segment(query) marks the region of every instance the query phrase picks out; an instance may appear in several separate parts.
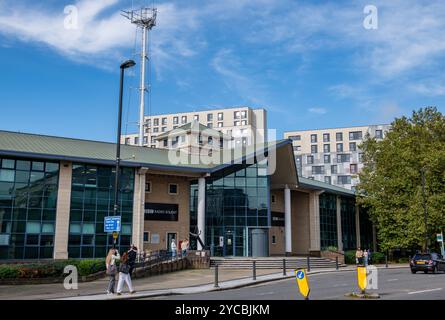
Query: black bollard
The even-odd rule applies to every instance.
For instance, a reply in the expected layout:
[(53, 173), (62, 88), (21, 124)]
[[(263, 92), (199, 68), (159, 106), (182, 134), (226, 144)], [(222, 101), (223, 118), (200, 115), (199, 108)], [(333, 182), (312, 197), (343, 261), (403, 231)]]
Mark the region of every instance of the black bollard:
[(218, 280), (218, 264), (216, 264), (215, 267), (215, 276), (214, 283), (214, 287), (217, 288), (219, 287)]
[(286, 261), (287, 260), (283, 259), (283, 276), (286, 276), (287, 273), (286, 268)]
[(310, 256), (307, 256), (307, 271), (310, 272)]
[(385, 258), (385, 267), (388, 268), (388, 256), (386, 253)]
[(255, 282), (256, 278), (256, 262), (257, 261), (253, 260), (253, 279)]
[(338, 255), (336, 258), (336, 270), (339, 270), (339, 268)]

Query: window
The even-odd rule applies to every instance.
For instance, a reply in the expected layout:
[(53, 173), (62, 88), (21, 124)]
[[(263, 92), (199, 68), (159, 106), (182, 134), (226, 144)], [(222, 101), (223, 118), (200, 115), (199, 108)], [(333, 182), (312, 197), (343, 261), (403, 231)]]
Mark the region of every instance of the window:
[(130, 144), (130, 140), (132, 139), (128, 138), (125, 138), (125, 144), (128, 144), (126, 145)]
[(272, 235), (272, 244), (276, 244), (276, 236), (274, 235)]
[(213, 123), (207, 123), (207, 127), (209, 128), (213, 128)]
[(217, 116), (218, 120), (218, 121), (222, 121), (223, 119), (223, 113), (222, 112), (217, 114), (219, 115)]
[(167, 125), (167, 118), (165, 117), (163, 118), (162, 119), (162, 125)]
[(207, 114), (207, 121), (209, 122), (213, 121), (213, 114), (209, 113), (211, 114)]
[(168, 131), (167, 130), (167, 127), (162, 127), (161, 131), (164, 132)]
[(153, 124), (154, 126), (158, 126), (159, 124), (159, 120), (160, 119), (157, 118), (153, 119)]
[(311, 153), (317, 153), (318, 151), (318, 146), (316, 145), (311, 145)]
[(145, 133), (150, 133), (151, 132), (151, 128), (146, 128)]
[(324, 171), (324, 166), (312, 166), (312, 174), (324, 174), (325, 170)]
[(363, 153), (359, 153), (359, 162), (363, 162), (363, 158), (364, 154)]
[(208, 138), (208, 145), (213, 145), (213, 139), (210, 135)]
[(301, 168), (302, 166), (302, 156), (297, 156), (295, 157), (297, 168)]
[(357, 147), (355, 142), (350, 142), (349, 145), (349, 150), (352, 151), (357, 151)]
[(149, 181), (148, 180), (145, 184), (145, 192), (147, 193), (151, 193), (151, 182)]
[(146, 125), (150, 127), (151, 125), (151, 119), (147, 119), (146, 121)]
[(223, 122), (218, 122), (217, 126), (221, 128), (222, 126), (223, 128)]
[(323, 142), (330, 142), (330, 135), (329, 133), (325, 133), (324, 135), (323, 133)]
[(174, 129), (178, 128), (178, 126), (176, 125), (174, 125), (173, 128)]
[(357, 164), (350, 164), (350, 173), (353, 174), (359, 173), (358, 172), (358, 168)]
[(168, 147), (168, 139), (164, 139), (163, 141), (163, 145), (164, 147)]
[(355, 131), (353, 132), (349, 132), (349, 140), (361, 140), (362, 138), (362, 132), (360, 131)]
[(307, 164), (313, 164), (314, 162), (314, 157), (312, 156), (307, 156)]
[(151, 139), (151, 143), (156, 143), (156, 136), (152, 136)]
[(382, 130), (376, 130), (375, 133), (375, 138), (378, 139), (383, 139), (383, 134)]
[(341, 185), (350, 184), (351, 184), (351, 176), (338, 176), (337, 179), (337, 183)]
[(295, 135), (287, 137), (291, 140), (296, 141), (301, 141), (301, 135)]
[(156, 148), (156, 145), (152, 145), (149, 147), (153, 148)]
[(181, 137), (181, 141), (183, 144), (186, 140), (186, 137), (187, 136), (183, 135)]
[(343, 133), (341, 132), (337, 132), (336, 135), (336, 141), (343, 141)]
[(241, 118), (243, 119), (247, 118), (247, 112), (245, 111), (241, 111)]
[(337, 165), (331, 165), (331, 174), (337, 174), (338, 172)]
[(315, 134), (311, 134), (311, 143), (317, 143), (317, 135)]
[(293, 146), (293, 150), (296, 151), (301, 151), (301, 146)]
[(195, 121), (199, 121), (199, 115), (194, 115), (194, 119)]
[(137, 145), (139, 141), (139, 138), (138, 137), (134, 137), (134, 144), (136, 144)]
[(179, 141), (179, 136), (174, 137), (171, 141), (172, 147), (178, 146), (177, 145)]
[(241, 123), (241, 125), (245, 125), (243, 126), (247, 125), (247, 120), (242, 120)]
[(235, 111), (234, 114), (234, 119), (240, 119), (241, 116), (240, 111)]
[(169, 184), (168, 186), (169, 190), (168, 188), (168, 193), (172, 195), (177, 195), (178, 193), (178, 184)]
[(246, 145), (248, 141), (247, 138), (248, 137), (243, 137), (242, 140), (242, 144), (245, 145)]
[(143, 240), (145, 243), (149, 243), (150, 239), (150, 232), (144, 232), (143, 236)]
[(276, 203), (276, 199), (275, 195), (271, 195), (271, 201), (272, 203)]
[(324, 182), (328, 184), (331, 184), (331, 176), (325, 176), (324, 178)]
[(143, 144), (147, 144), (148, 142), (148, 136), (144, 136), (143, 139)]
[(329, 153), (330, 151), (330, 144), (325, 144), (324, 143), (323, 148), (324, 153)]
[(153, 128), (153, 133), (158, 133), (159, 132), (159, 128), (155, 127), (157, 128)]
[(178, 124), (179, 120), (180, 119), (176, 116), (174, 117), (173, 118), (173, 124)]
[(350, 162), (350, 154), (337, 154), (337, 163), (341, 163)]
[(222, 149), (224, 146), (224, 140), (225, 139), (221, 138), (219, 140), (219, 147)]
[(239, 121), (234, 121), (234, 126), (239, 126), (241, 122)]
[(337, 143), (336, 146), (336, 151), (339, 152), (343, 152), (343, 143)]
[(181, 123), (183, 124), (187, 123), (187, 116), (182, 116), (181, 119)]
[(328, 165), (331, 161), (331, 159), (330, 155), (324, 155), (324, 163), (328, 163)]

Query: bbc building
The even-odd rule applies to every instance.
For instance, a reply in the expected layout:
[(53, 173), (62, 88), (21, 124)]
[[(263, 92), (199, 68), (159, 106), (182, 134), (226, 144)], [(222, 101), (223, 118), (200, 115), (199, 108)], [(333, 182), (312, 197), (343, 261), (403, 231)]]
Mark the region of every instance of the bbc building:
[[(188, 238), (192, 249), (209, 249), (212, 256), (245, 256), (316, 255), (328, 247), (336, 247), (340, 250), (354, 249), (358, 246), (372, 248), (375, 243), (375, 233), (365, 211), (356, 206), (354, 192), (321, 182), (298, 177), (291, 140), (282, 140), (243, 148), (239, 154), (217, 164), (189, 163), (171, 164), (169, 150), (122, 145), (120, 179), (118, 197), (121, 228), (116, 245), (121, 252), (133, 244), (148, 251), (169, 250), (172, 238), (178, 241)], [(29, 260), (104, 257), (113, 243), (113, 235), (104, 232), (104, 218), (113, 214), (116, 146), (112, 143), (0, 131), (0, 260)], [(195, 238), (198, 234), (204, 246)]]

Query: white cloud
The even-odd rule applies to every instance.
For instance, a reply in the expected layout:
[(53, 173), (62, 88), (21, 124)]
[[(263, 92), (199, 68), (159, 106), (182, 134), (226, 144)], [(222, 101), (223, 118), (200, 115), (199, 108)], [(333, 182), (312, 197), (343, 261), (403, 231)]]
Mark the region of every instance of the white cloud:
[(445, 96), (445, 85), (443, 85), (436, 83), (426, 82), (428, 83), (418, 83), (410, 85), (410, 88), (414, 91), (423, 95), (432, 97), (441, 96)]
[(307, 110), (311, 113), (322, 115), (327, 113), (327, 110), (324, 108), (310, 108)]

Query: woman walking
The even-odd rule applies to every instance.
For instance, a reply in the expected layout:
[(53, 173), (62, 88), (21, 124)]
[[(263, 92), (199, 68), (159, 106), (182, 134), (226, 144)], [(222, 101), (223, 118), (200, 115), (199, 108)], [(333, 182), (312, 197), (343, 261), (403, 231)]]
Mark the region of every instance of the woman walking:
[(117, 295), (121, 295), (123, 287), (124, 282), (126, 283), (129, 289), (131, 295), (135, 292), (133, 288), (130, 273), (130, 266), (128, 262), (128, 255), (126, 251), (122, 256), (121, 261), (119, 268), (119, 279), (117, 289)]
[(120, 259), (119, 251), (113, 248), (111, 249), (110, 249), (106, 258), (106, 272), (109, 277), (109, 282), (107, 292), (107, 294), (114, 294), (115, 282), (115, 277), (117, 272), (116, 261)]

